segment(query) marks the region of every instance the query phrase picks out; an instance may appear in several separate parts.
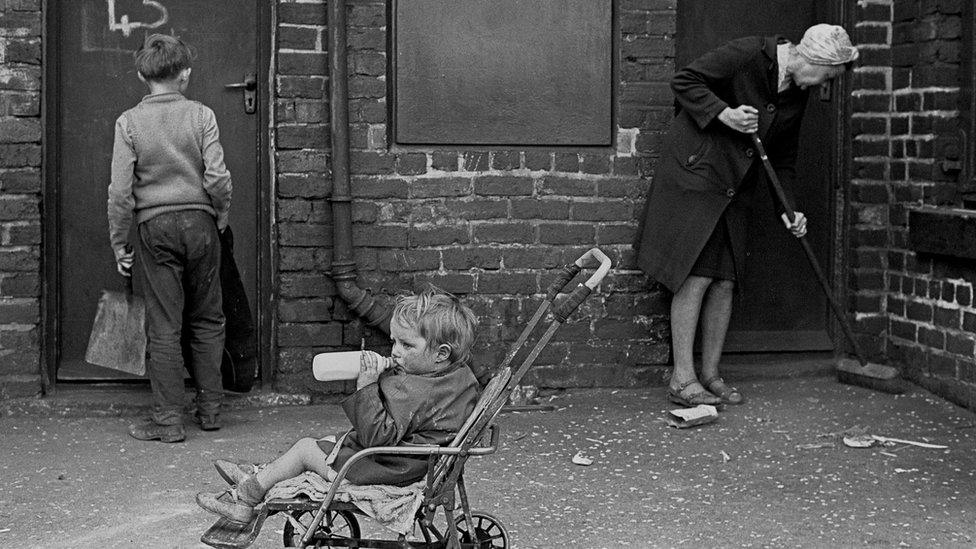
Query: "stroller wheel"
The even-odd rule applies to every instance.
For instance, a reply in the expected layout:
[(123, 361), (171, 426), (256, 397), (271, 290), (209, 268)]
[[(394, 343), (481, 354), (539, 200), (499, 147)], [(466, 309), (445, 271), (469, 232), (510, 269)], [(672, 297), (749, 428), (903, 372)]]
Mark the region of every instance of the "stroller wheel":
[(473, 533), (469, 531), (467, 523), (463, 514), (457, 517), (455, 522), (463, 548), (492, 549), (506, 549), (510, 547), (510, 539), (507, 531), (498, 518), (490, 514), (479, 511), (472, 511)]
[[(334, 547), (328, 543), (330, 539), (336, 541), (341, 540), (356, 539), (360, 538), (360, 529), (357, 518), (353, 512), (348, 510), (329, 510), (311, 540), (313, 547)], [(312, 521), (315, 513), (310, 511), (295, 510), (289, 513), (283, 529), (283, 542), (285, 547), (295, 547), (299, 546), (304, 532)], [(296, 527), (296, 523), (302, 527)]]

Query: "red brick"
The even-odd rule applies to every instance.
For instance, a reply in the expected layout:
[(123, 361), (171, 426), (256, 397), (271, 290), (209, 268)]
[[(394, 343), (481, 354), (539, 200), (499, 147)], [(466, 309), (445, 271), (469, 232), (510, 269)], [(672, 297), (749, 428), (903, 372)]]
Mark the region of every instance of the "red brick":
[(413, 226), (408, 229), (407, 236), (409, 246), (439, 246), (457, 244), (467, 244), (470, 240), (467, 222), (454, 225)]
[(575, 173), (579, 172), (580, 159), (578, 153), (554, 153), (553, 158), (553, 170), (557, 172), (564, 172)]
[(331, 245), (333, 237), (331, 225), (306, 223), (281, 222), (277, 224), (278, 232), (278, 243), (282, 246), (306, 246), (310, 247)]
[(533, 181), (530, 177), (508, 176), (482, 176), (474, 178), (474, 190), (475, 194), (485, 196), (528, 196), (533, 193), (534, 185)]
[(38, 297), (40, 294), (40, 278), (38, 274), (34, 273), (24, 273), (20, 274), (5, 274), (0, 277), (0, 296), (5, 297)]
[(311, 345), (340, 345), (342, 341), (342, 325), (338, 323), (329, 323), (325, 324), (315, 323), (304, 323), (300, 324), (282, 323), (278, 325), (277, 340), (278, 345), (285, 347), (299, 346), (304, 347)]
[(444, 171), (456, 171), (458, 168), (458, 153), (453, 152), (436, 151), (432, 153), (432, 169)]
[(623, 221), (633, 219), (633, 205), (629, 203), (619, 202), (573, 202), (571, 219), (581, 221), (601, 221), (605, 222), (614, 221)]
[(531, 224), (522, 222), (498, 222), (494, 223), (481, 223), (473, 225), (474, 242), (481, 243), (491, 242), (498, 243), (530, 243), (535, 241), (534, 236), (535, 232), (534, 228)]
[(328, 58), (326, 53), (310, 52), (292, 53), (286, 52), (278, 53), (278, 62), (277, 69), (279, 75), (328, 75)]
[(590, 245), (595, 244), (595, 235), (594, 226), (589, 224), (583, 225), (563, 223), (541, 223), (539, 226), (539, 242), (543, 244), (559, 244), (582, 245)]
[(460, 200), (453, 200), (449, 199), (445, 201), (446, 209), (451, 212), (460, 219), (473, 220), (495, 219), (507, 217), (508, 207), (508, 200), (486, 199)]
[(13, 246), (19, 246), (40, 245), (42, 239), (40, 223), (33, 222), (25, 224), (13, 224), (8, 227), (8, 236), (5, 244)]
[(37, 142), (41, 140), (41, 130), (40, 119), (36, 118), (10, 118), (4, 117), (0, 119), (0, 143), (26, 143)]
[(283, 49), (312, 50), (320, 49), (316, 47), (321, 32), (320, 29), (308, 27), (296, 27), (282, 25), (278, 27), (277, 37), (278, 43), (278, 48)]
[(330, 277), (323, 273), (289, 273), (280, 275), (280, 298), (295, 298), (308, 297), (317, 298), (327, 296), (332, 296), (336, 293), (334, 284)]
[(350, 167), (351, 171), (357, 174), (370, 175), (377, 175), (390, 174), (394, 173), (395, 169), (396, 156), (392, 154), (374, 152), (358, 151), (350, 151)]
[(0, 324), (35, 324), (40, 321), (40, 308), (38, 299), (21, 299), (6, 299), (0, 302)]
[(539, 292), (538, 274), (532, 273), (490, 272), (484, 272), (479, 275), (478, 282), (478, 290), (479, 294), (504, 294), (513, 295), (526, 294), (531, 295)]
[(510, 268), (549, 269), (562, 267), (572, 262), (563, 249), (550, 246), (530, 246), (524, 247), (502, 249), (505, 267)]
[(39, 252), (36, 250), (18, 250), (14, 251), (0, 251), (0, 272), (34, 272), (39, 270), (40, 266)]
[(276, 153), (276, 157), (277, 161), (276, 166), (278, 173), (302, 173), (315, 172), (324, 173), (329, 171), (329, 158), (328, 154), (322, 151), (303, 150), (299, 151), (285, 151)]
[[(441, 260), (441, 250), (420, 250), (416, 249), (396, 250), (384, 250), (378, 252), (378, 266), (381, 270), (395, 272), (426, 271), (433, 271), (439, 269)], [(449, 250), (444, 250), (445, 258), (445, 268), (452, 268), (446, 266), (447, 261), (446, 257)]]
[(571, 204), (568, 200), (560, 199), (513, 199), (511, 202), (511, 214), (513, 219), (569, 219), (570, 206)]
[(973, 335), (967, 335), (947, 334), (946, 339), (946, 351), (958, 355), (965, 357), (971, 360), (974, 358), (974, 342)]
[(487, 247), (479, 247), (470, 248), (462, 248), (446, 249), (442, 251), (444, 268), (450, 270), (467, 270), (473, 268), (495, 270), (500, 268), (503, 255), (503, 250), (499, 248)]
[(402, 153), (397, 155), (397, 173), (403, 175), (420, 175), (427, 172), (427, 155), (423, 153)]
[(488, 152), (478, 151), (463, 152), (463, 169), (466, 171), (487, 171), (489, 168), (490, 155)]
[(351, 181), (351, 192), (354, 197), (361, 198), (396, 198), (403, 199), (408, 197), (408, 183), (402, 179), (375, 178), (365, 177), (354, 177)]
[(0, 144), (0, 169), (5, 168), (14, 168), (39, 167), (41, 158), (41, 149), (39, 144)]
[(515, 170), (520, 168), (520, 153), (516, 151), (496, 151), (491, 154), (491, 158), (490, 160), (492, 169), (504, 171), (509, 170)]
[(383, 226), (373, 225), (371, 226), (353, 226), (353, 243), (356, 246), (385, 247), (402, 248), (407, 246), (407, 232), (403, 226)]
[(617, 244), (624, 244), (629, 245), (634, 242), (636, 235), (636, 225), (632, 224), (602, 224), (597, 227), (597, 243), (602, 246)]
[(470, 274), (456, 273), (450, 274), (419, 274), (414, 277), (413, 287), (418, 290), (425, 288), (428, 284), (432, 284), (437, 287), (451, 293), (458, 294), (469, 294), (474, 292), (474, 275)]
[(330, 140), (327, 126), (319, 125), (284, 126), (279, 124), (276, 134), (276, 141), (279, 150), (284, 149), (321, 149), (330, 147)]
[[(305, 322), (325, 322), (332, 319), (331, 310), (333, 304), (333, 300), (328, 298), (322, 298), (318, 299), (303, 299), (299, 300), (283, 299), (279, 301), (277, 319), (282, 323)], [(312, 342), (308, 343), (317, 344)]]
[(327, 7), (325, 3), (302, 3), (278, 2), (277, 13), (279, 23), (303, 25), (327, 25)]
[(454, 197), (470, 195), (472, 184), (469, 178), (418, 178), (410, 183), (409, 191), (411, 198)]
[(590, 180), (552, 176), (546, 176), (541, 181), (539, 188), (539, 195), (581, 196), (590, 197), (595, 196), (596, 184), (594, 181)]
[(548, 170), (552, 169), (552, 153), (540, 151), (527, 151), (524, 153), (525, 163), (525, 167), (530, 170)]

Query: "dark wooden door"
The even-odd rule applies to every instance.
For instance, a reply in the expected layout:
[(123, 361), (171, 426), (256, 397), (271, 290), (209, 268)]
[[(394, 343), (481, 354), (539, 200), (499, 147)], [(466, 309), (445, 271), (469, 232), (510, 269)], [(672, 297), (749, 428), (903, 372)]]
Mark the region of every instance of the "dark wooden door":
[(148, 1), (126, 0), (81, 0), (51, 3), (56, 19), (57, 79), (52, 90), (56, 97), (56, 180), (58, 212), (57, 307), (57, 379), (111, 379), (131, 376), (86, 364), (84, 356), (101, 290), (122, 288), (122, 279), (115, 271), (113, 255), (108, 243), (106, 205), (115, 118), (148, 93), (133, 69), (133, 54), (148, 34), (156, 32), (177, 35), (197, 51), (187, 95), (215, 110), (226, 160), (234, 185), (230, 222), (235, 234), (235, 255), (254, 314), (258, 315), (259, 195), (262, 151), (259, 120), (263, 83), (259, 77), (256, 112), (246, 113), (242, 89), (225, 89), (225, 85), (243, 81), (245, 73), (262, 74), (259, 33), (260, 0), (170, 0)]
[[(725, 351), (744, 352), (827, 350), (833, 348), (827, 329), (828, 303), (800, 246), (786, 230), (774, 212), (773, 198), (763, 185), (753, 218), (743, 290), (736, 297)], [(705, 52), (731, 39), (751, 35), (782, 35), (797, 44), (806, 28), (814, 24), (836, 20), (826, 0), (728, 0), (718, 3), (713, 0), (682, 0), (678, 5), (678, 28), (676, 44), (676, 66), (681, 67)], [(805, 114), (799, 148), (796, 187), (792, 190), (798, 204), (794, 206), (808, 217), (808, 239), (825, 270), (830, 266), (833, 213), (831, 206), (832, 170), (839, 169), (833, 155), (835, 98), (826, 102), (814, 88)]]

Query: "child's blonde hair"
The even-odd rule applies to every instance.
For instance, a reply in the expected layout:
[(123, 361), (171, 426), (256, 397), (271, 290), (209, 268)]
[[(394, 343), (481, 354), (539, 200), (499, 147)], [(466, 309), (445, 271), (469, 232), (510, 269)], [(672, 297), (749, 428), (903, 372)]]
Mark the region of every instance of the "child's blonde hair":
[(450, 360), (452, 364), (461, 363), (468, 364), (471, 358), (471, 351), (474, 341), (474, 331), (477, 324), (477, 318), (471, 309), (465, 305), (455, 296), (432, 286), (418, 294), (398, 296), (392, 315), (392, 321), (415, 330), (427, 341), (429, 348), (435, 348), (444, 343), (451, 348)]
[(161, 34), (153, 34), (147, 37), (143, 45), (135, 54), (135, 65), (138, 71), (146, 80), (155, 81), (164, 81), (174, 78), (183, 70), (190, 67), (193, 56), (190, 47), (177, 37)]

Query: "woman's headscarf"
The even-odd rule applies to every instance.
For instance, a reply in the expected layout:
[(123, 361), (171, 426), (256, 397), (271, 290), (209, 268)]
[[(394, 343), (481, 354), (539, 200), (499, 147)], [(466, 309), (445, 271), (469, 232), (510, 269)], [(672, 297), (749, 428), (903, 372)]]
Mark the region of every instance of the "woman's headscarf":
[(825, 24), (818, 24), (808, 28), (795, 50), (809, 62), (816, 65), (842, 65), (856, 60), (859, 55), (857, 48), (853, 46), (846, 31), (840, 26)]

